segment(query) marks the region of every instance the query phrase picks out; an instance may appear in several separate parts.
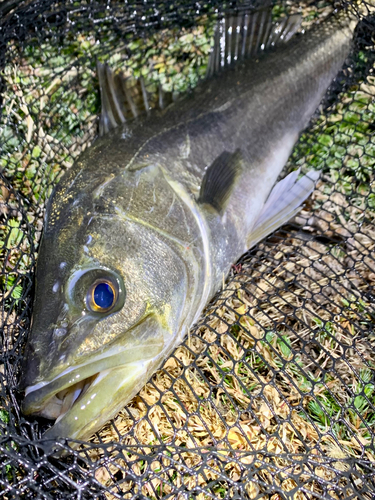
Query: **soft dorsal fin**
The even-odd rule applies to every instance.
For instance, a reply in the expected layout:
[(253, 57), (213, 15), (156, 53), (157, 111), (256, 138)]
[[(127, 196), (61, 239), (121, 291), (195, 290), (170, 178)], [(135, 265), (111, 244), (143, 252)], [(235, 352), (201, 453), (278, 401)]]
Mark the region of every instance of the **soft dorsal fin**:
[(301, 15), (297, 14), (282, 18), (276, 22), (272, 22), (272, 9), (270, 7), (256, 11), (250, 10), (245, 10), (236, 14), (228, 14), (221, 20), (217, 24), (214, 37), (214, 44), (207, 67), (206, 77), (210, 77), (218, 73), (224, 68), (229, 66), (238, 61), (257, 56), (263, 51), (272, 47), (286, 42), (298, 31), (302, 19)]
[(218, 157), (214, 161), (207, 169), (203, 178), (199, 196), (198, 203), (211, 205), (215, 210), (221, 214), (225, 211), (227, 205), (231, 194), (238, 178), (242, 170), (242, 156), (239, 150), (232, 153), (225, 151)]

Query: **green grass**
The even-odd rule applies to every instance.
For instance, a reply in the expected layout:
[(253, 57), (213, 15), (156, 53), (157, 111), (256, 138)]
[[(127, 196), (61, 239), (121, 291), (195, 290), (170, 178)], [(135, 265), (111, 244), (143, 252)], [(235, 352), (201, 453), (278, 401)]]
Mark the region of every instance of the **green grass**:
[[(4, 437), (2, 429), (7, 426), (10, 422), (10, 416), (8, 411), (0, 408), (0, 438)], [(9, 481), (13, 481), (14, 476), (17, 470), (12, 464), (8, 463), (1, 466), (3, 471), (4, 471), (6, 476)], [(12, 449), (16, 451), (18, 450), (18, 446), (12, 440), (10, 445), (6, 444), (4, 445), (6, 450)], [(6, 460), (4, 456), (3, 462)]]
[[(336, 190), (342, 193), (351, 199), (361, 197), (369, 196), (368, 203), (370, 208), (375, 208), (375, 200), (374, 193), (370, 192), (370, 186), (374, 179), (375, 153), (375, 140), (373, 136), (372, 129), (375, 118), (374, 82), (370, 94), (359, 86), (344, 93), (332, 112), (327, 116), (321, 116), (307, 132), (303, 134), (289, 162), (294, 165), (307, 165), (330, 175)], [(357, 62), (358, 66), (368, 58), (367, 53), (359, 52)]]

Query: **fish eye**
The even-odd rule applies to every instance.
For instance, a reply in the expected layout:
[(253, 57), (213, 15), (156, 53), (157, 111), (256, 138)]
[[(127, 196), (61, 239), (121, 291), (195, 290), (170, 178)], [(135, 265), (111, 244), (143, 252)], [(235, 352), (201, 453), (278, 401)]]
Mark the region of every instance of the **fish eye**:
[(87, 295), (87, 304), (93, 312), (100, 312), (102, 313), (110, 311), (117, 302), (118, 294), (118, 288), (115, 283), (109, 280), (100, 279), (94, 282), (92, 286), (91, 286)]

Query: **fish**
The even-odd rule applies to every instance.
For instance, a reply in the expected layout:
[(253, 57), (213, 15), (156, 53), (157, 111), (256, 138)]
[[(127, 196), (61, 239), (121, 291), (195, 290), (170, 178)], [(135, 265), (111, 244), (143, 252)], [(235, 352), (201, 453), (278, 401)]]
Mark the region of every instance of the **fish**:
[[(43, 436), (44, 441), (68, 440), (72, 447), (90, 438), (135, 396), (195, 324), (234, 263), (250, 248), (292, 218), (313, 190), (320, 174), (313, 170), (302, 177), (298, 169), (278, 181), (296, 142), (314, 114), (351, 50), (356, 19), (343, 10), (303, 33), (298, 33), (300, 20), (292, 16), (273, 23), (268, 10), (244, 11), (224, 16), (217, 26), (206, 78), (192, 91), (176, 99), (167, 106), (150, 110), (145, 96), (145, 112), (141, 113), (127, 90), (125, 76), (99, 64), (98, 69), (102, 106), (99, 137), (61, 178), (47, 204), (43, 234), (38, 255), (31, 331), (26, 346), (20, 387), (24, 390), (22, 413), (55, 420)], [(131, 111), (135, 119), (126, 118)]]

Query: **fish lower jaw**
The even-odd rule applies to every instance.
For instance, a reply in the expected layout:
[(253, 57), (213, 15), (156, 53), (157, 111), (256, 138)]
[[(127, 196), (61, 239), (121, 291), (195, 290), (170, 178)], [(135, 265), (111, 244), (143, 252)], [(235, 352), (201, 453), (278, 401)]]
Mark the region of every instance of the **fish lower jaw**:
[[(77, 384), (70, 386), (68, 392), (63, 391), (57, 392), (54, 397), (60, 400), (59, 407), (59, 414), (54, 425), (43, 434), (43, 441), (51, 443), (53, 449), (58, 448), (56, 441), (61, 439), (68, 440), (70, 448), (76, 448), (80, 444), (75, 440), (86, 441), (106, 423), (118, 413), (142, 387), (145, 383), (150, 365), (150, 361), (129, 364), (100, 372), (90, 381), (82, 386)], [(77, 399), (73, 400), (79, 392)]]
[(56, 423), (76, 404), (77, 404), (87, 391), (92, 384), (101, 373), (96, 374), (78, 382), (58, 392), (48, 399), (44, 406), (38, 413), (38, 415), (47, 419), (56, 421)]

